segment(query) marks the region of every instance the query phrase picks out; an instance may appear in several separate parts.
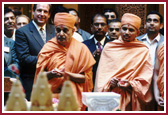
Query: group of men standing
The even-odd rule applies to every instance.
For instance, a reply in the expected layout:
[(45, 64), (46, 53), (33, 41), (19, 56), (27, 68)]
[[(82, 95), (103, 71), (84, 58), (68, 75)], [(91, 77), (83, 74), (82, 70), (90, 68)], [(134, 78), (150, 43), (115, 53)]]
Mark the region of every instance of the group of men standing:
[[(20, 77), (26, 94), (26, 98), (30, 100), (33, 83), (35, 83), (39, 73), (45, 71), (47, 75), (49, 83), (51, 84), (51, 89), (53, 93), (53, 98), (59, 98), (59, 94), (62, 86), (68, 76), (71, 81), (72, 87), (79, 105), (80, 110), (85, 110), (85, 107), (82, 103), (81, 96), (81, 92), (90, 92), (94, 91), (99, 92), (112, 91), (121, 94), (119, 109), (123, 111), (129, 110), (130, 111), (138, 111), (147, 110), (145, 107), (152, 101), (154, 95), (161, 111), (163, 110), (164, 104), (164, 65), (164, 50), (163, 46), (164, 38), (158, 31), (163, 27), (163, 20), (161, 15), (156, 12), (152, 12), (147, 15), (146, 24), (147, 34), (139, 36), (141, 23), (141, 18), (136, 15), (130, 13), (126, 13), (122, 16), (121, 21), (118, 19), (118, 15), (113, 11), (108, 11), (103, 14), (95, 14), (91, 21), (91, 30), (93, 34), (92, 36), (87, 32), (79, 28), (79, 24), (80, 20), (78, 12), (74, 9), (70, 9), (66, 11), (57, 12), (53, 18), (54, 25), (48, 24), (47, 22), (50, 17), (51, 5), (47, 4), (34, 4), (33, 9), (33, 20), (23, 27), (16, 30), (15, 35), (15, 43), (13, 42), (15, 48), (11, 48), (15, 52), (11, 55), (15, 55), (17, 64), (20, 66)], [(78, 41), (77, 39), (73, 37), (74, 32), (79, 33), (83, 39), (83, 43)], [(155, 80), (152, 82), (154, 70), (158, 70), (155, 74)], [(152, 88), (157, 93), (153, 94)], [(160, 77), (159, 82), (157, 79), (159, 75)], [(148, 110), (153, 110), (151, 106)], [(106, 17), (110, 14), (109, 19)], [(150, 85), (154, 84), (154, 88)], [(10, 27), (15, 26), (11, 24)], [(156, 58), (157, 63), (154, 62)], [(10, 37), (6, 38), (10, 40)]]

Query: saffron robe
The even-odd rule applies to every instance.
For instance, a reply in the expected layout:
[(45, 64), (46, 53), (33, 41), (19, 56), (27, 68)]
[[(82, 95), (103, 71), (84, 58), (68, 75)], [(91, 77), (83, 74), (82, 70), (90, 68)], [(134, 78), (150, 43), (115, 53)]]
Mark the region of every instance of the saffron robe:
[[(134, 111), (138, 111), (143, 110), (142, 107), (143, 103), (147, 103), (151, 101), (153, 99), (150, 87), (152, 78), (153, 71), (152, 64), (148, 48), (145, 44), (141, 42), (136, 39), (134, 41), (128, 42), (124, 42), (120, 36), (119, 40), (111, 41), (113, 42), (108, 42), (105, 46), (102, 52), (96, 75), (95, 91), (98, 92), (108, 91), (115, 92), (121, 94), (120, 102), (120, 106), (119, 108), (123, 111), (129, 110)], [(124, 90), (118, 87), (116, 87), (110, 90), (110, 82), (112, 78), (117, 78), (123, 80), (128, 80), (132, 88), (132, 89), (128, 90)]]
[[(70, 44), (68, 47), (64, 47), (58, 43), (56, 37), (54, 37), (44, 45), (38, 56), (38, 61), (36, 67), (36, 72), (34, 82), (35, 82), (39, 73), (40, 72), (45, 70), (50, 71), (54, 69), (55, 68), (60, 69), (65, 68), (65, 71), (73, 73), (83, 73), (84, 71), (85, 77), (85, 83), (78, 83), (71, 81), (74, 93), (80, 108), (83, 106), (81, 92), (91, 92), (93, 88), (92, 75), (92, 67), (95, 63), (95, 61), (93, 57), (88, 48), (84, 44), (79, 42), (73, 38), (71, 39)], [(51, 84), (51, 89), (53, 93), (53, 98), (57, 98), (63, 84), (63, 83), (66, 79), (65, 77), (61, 77), (59, 78), (53, 78), (49, 80), (49, 84)]]
[(158, 47), (157, 54), (157, 56), (159, 64), (159, 68), (157, 80), (157, 85), (160, 92), (161, 97), (164, 99), (164, 43), (162, 46)]

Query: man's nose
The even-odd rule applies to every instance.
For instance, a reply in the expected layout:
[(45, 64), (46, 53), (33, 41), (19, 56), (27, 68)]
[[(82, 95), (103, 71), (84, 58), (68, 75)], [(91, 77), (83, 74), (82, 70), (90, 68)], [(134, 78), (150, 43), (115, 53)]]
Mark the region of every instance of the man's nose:
[(103, 25), (99, 24), (98, 28), (102, 28), (102, 26)]
[(112, 33), (116, 33), (116, 32), (115, 28), (112, 32)]
[(127, 28), (126, 33), (127, 34), (129, 34), (129, 30)]
[(14, 20), (10, 18), (9, 18), (8, 22), (13, 22)]
[(60, 32), (60, 35), (64, 35), (64, 33), (62, 29)]
[(153, 19), (150, 23), (152, 26), (154, 23)]
[(21, 23), (21, 27), (22, 27), (26, 24), (23, 23)]
[(109, 14), (108, 20), (112, 20), (113, 19)]
[(41, 11), (41, 15), (44, 15), (44, 11)]

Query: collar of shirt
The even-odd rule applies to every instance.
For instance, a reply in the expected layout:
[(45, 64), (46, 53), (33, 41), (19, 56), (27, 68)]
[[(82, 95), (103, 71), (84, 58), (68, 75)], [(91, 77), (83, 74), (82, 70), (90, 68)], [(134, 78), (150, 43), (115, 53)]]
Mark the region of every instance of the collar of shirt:
[[(104, 37), (100, 42), (103, 47), (105, 40), (106, 37)], [(94, 38), (95, 43), (96, 45), (98, 41), (97, 41), (95, 37)]]
[(81, 29), (79, 27), (77, 31), (79, 31), (77, 32), (81, 34)]
[(159, 42), (160, 38), (160, 33), (151, 41), (150, 42), (148, 35), (146, 33), (142, 39), (143, 40), (147, 40), (148, 43), (151, 44), (156, 41), (157, 42)]
[[(15, 33), (16, 29), (15, 28), (12, 36), (10, 39), (14, 40), (15, 42)], [(5, 34), (4, 33), (4, 37), (8, 38)]]
[[(40, 31), (40, 29), (41, 27), (37, 25), (34, 21), (34, 19), (32, 22), (35, 26), (38, 31)], [(45, 33), (46, 31), (46, 24), (42, 27), (44, 30)]]

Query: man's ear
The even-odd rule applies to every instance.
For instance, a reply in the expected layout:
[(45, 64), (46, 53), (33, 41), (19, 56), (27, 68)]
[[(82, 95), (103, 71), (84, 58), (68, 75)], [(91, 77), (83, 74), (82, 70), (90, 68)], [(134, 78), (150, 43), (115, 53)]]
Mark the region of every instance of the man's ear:
[(50, 18), (51, 14), (49, 12), (48, 18)]
[(34, 17), (34, 10), (32, 13)]
[(136, 38), (138, 35), (139, 37), (140, 31), (141, 30), (138, 30)]
[(160, 29), (164, 28), (163, 27), (163, 22), (160, 26)]
[(93, 34), (93, 25), (91, 24), (90, 28), (91, 26), (91, 31)]
[(77, 27), (75, 26), (73, 27), (74, 31), (77, 31)]
[(107, 25), (107, 26), (106, 30), (107, 28), (106, 33), (108, 31), (109, 27), (109, 25)]
[(74, 33), (76, 28), (75, 25), (72, 29), (73, 34)]

